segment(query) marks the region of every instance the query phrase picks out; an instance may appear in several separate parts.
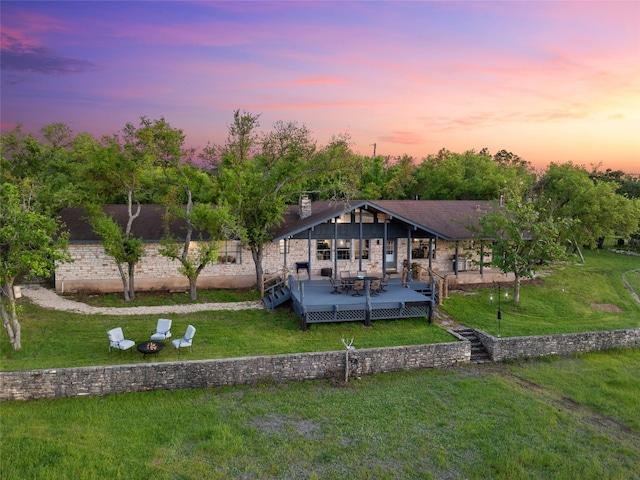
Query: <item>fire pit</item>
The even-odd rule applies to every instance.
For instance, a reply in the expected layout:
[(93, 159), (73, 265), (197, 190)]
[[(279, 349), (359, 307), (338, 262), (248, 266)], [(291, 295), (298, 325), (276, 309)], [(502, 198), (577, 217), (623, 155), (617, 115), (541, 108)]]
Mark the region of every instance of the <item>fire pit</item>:
[(154, 354), (157, 356), (158, 352), (164, 348), (164, 343), (159, 341), (147, 341), (137, 345), (137, 349), (141, 354), (142, 352), (145, 359), (147, 354)]

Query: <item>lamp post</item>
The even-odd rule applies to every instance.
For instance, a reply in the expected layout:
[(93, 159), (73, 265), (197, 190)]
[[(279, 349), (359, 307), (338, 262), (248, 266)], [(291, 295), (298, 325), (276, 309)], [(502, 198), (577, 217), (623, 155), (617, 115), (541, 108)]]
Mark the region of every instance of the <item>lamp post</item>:
[(497, 314), (498, 326), (498, 337), (502, 336), (501, 335), (501, 320), (502, 316), (501, 311), (501, 300), (500, 285), (498, 282), (498, 310)]

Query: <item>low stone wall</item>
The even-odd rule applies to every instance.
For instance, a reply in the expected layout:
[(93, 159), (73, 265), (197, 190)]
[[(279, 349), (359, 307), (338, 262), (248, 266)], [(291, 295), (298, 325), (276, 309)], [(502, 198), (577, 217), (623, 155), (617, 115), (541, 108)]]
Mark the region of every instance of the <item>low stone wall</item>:
[[(195, 361), (151, 363), (6, 372), (0, 373), (0, 400), (25, 400), (93, 395), (104, 395), (137, 391), (187, 389), (231, 385), (250, 384), (266, 380), (285, 381), (330, 378), (345, 379), (345, 351), (324, 352)], [(350, 377), (363, 375), (448, 366), (469, 362), (471, 351), (469, 342), (448, 343), (356, 350), (349, 353)]]
[(477, 337), (487, 350), (493, 361), (513, 360), (523, 358), (532, 358), (551, 355), (567, 355), (575, 353), (583, 353), (616, 348), (640, 348), (640, 328), (605, 331), (587, 332), (547, 335), (498, 338), (479, 330), (475, 330)]

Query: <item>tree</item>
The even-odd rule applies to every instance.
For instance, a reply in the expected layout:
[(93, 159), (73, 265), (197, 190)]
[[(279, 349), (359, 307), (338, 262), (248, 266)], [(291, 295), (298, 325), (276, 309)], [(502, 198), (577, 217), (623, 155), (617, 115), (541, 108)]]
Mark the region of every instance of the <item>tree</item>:
[[(88, 221), (96, 233), (102, 237), (106, 254), (114, 259), (123, 283), (123, 294), (126, 301), (135, 300), (135, 266), (140, 260), (144, 252), (142, 241), (134, 236), (132, 231), (133, 223), (139, 216), (141, 203), (150, 194), (149, 173), (152, 169), (144, 144), (140, 138), (148, 120), (142, 116), (140, 129), (128, 122), (123, 131), (122, 139), (116, 135), (103, 137), (101, 147), (88, 150), (86, 159), (88, 163), (83, 173), (82, 187), (85, 191), (85, 204), (88, 214)], [(114, 219), (105, 214), (101, 207), (115, 199), (128, 205), (128, 219), (124, 226), (119, 225)], [(122, 265), (126, 263), (126, 273)]]
[(261, 135), (257, 132), (259, 116), (235, 110), (233, 123), (229, 126), (229, 136), (226, 145), (223, 149), (217, 177), (221, 197), (229, 204), (230, 214), (237, 220), (237, 236), (250, 248), (256, 268), (256, 284), (261, 284), (264, 245), (272, 240), (272, 228), (281, 223), (289, 201), (297, 198), (307, 185), (323, 184), (329, 177), (338, 178), (332, 183), (326, 182), (325, 186), (335, 188), (334, 194), (342, 195), (350, 191), (347, 179), (353, 177), (353, 173), (344, 168), (346, 159), (352, 158), (344, 137), (336, 137), (324, 148), (319, 151), (307, 128), (294, 122), (276, 122), (271, 132)]
[(494, 200), (505, 194), (506, 190), (514, 190), (523, 191), (533, 184), (535, 177), (529, 164), (510, 153), (501, 150), (493, 159), (485, 148), (479, 153), (474, 150), (467, 151), (462, 154), (454, 153), (443, 149), (436, 155), (431, 155), (425, 158), (419, 166), (416, 173), (416, 185), (411, 195), (424, 199), (449, 200)]
[(511, 194), (503, 206), (492, 211), (481, 218), (477, 229), (472, 229), (480, 245), (490, 240), (493, 244), (491, 261), (481, 263), (498, 267), (504, 272), (514, 274), (514, 301), (519, 303), (520, 295), (520, 282), (522, 278), (529, 278), (533, 277), (535, 270), (560, 260), (566, 259), (565, 250), (558, 242), (559, 234), (558, 226), (550, 218), (546, 218), (537, 211), (533, 202), (528, 200), (524, 201), (520, 195)]
[[(163, 117), (153, 121), (143, 118), (137, 136), (149, 161), (160, 168), (169, 187), (162, 199), (167, 211), (165, 234), (162, 240), (161, 254), (180, 263), (179, 272), (188, 278), (191, 301), (197, 299), (197, 279), (204, 268), (217, 260), (217, 240), (225, 238), (231, 230), (232, 223), (225, 202), (214, 208), (209, 204), (194, 202), (193, 185), (197, 186), (200, 190), (206, 189), (205, 185), (211, 183), (211, 179), (192, 164), (193, 150), (184, 148), (184, 135), (182, 130), (172, 128)], [(179, 240), (168, 226), (180, 220), (184, 226), (183, 235)]]
[(2, 290), (0, 296), (0, 313), (11, 344), (14, 350), (21, 350), (21, 331), (14, 292), (14, 284), (17, 277), (24, 274), (26, 278), (49, 275), (55, 268), (55, 262), (69, 260), (67, 252), (68, 233), (61, 233), (54, 242), (54, 236), (59, 233), (60, 225), (55, 218), (37, 211), (25, 195), (21, 196), (17, 186), (4, 181), (0, 189), (0, 281)]
[(571, 220), (561, 232), (561, 240), (570, 243), (584, 262), (581, 250), (583, 246), (593, 248), (599, 245), (605, 237), (613, 235), (628, 239), (638, 228), (640, 213), (638, 203), (617, 193), (618, 184), (603, 178), (598, 178), (595, 183), (583, 167), (576, 166), (571, 163), (559, 164), (551, 163), (536, 185), (538, 209), (549, 218)]

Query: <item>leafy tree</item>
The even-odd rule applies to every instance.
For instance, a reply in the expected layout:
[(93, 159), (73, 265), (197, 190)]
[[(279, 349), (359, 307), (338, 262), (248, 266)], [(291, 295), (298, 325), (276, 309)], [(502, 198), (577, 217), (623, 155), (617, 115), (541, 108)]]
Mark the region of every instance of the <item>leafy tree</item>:
[(424, 199), (449, 200), (490, 200), (497, 199), (511, 189), (523, 191), (533, 184), (535, 177), (529, 164), (515, 156), (503, 151), (493, 159), (485, 148), (479, 153), (473, 150), (459, 154), (443, 149), (437, 154), (426, 157), (418, 167), (416, 174), (416, 185), (411, 195)]
[(54, 242), (54, 236), (60, 231), (60, 225), (56, 219), (46, 214), (39, 213), (29, 201), (29, 196), (19, 194), (18, 187), (7, 182), (3, 182), (0, 188), (0, 280), (2, 291), (0, 295), (0, 313), (11, 344), (14, 350), (21, 350), (21, 332), (14, 292), (14, 282), (18, 276), (23, 275), (27, 278), (37, 276), (47, 276), (55, 269), (55, 262), (69, 260), (66, 250), (69, 235), (62, 232)]
[[(229, 227), (232, 223), (224, 203), (215, 208), (209, 204), (194, 202), (194, 185), (200, 190), (212, 190), (210, 177), (192, 164), (193, 150), (184, 148), (184, 135), (182, 130), (172, 128), (164, 118), (152, 121), (143, 117), (137, 136), (146, 155), (152, 165), (156, 165), (163, 172), (165, 181), (169, 187), (162, 200), (167, 210), (166, 220), (167, 226), (160, 251), (163, 256), (180, 262), (179, 272), (186, 276), (189, 282), (191, 300), (197, 300), (197, 279), (204, 268), (217, 260), (217, 241), (226, 237), (232, 229)], [(174, 236), (168, 226), (178, 220), (184, 224), (184, 236), (180, 240)]]
[(521, 195), (513, 193), (509, 197), (502, 208), (498, 208), (488, 213), (481, 219), (477, 228), (472, 230), (480, 244), (491, 241), (493, 246), (491, 260), (483, 264), (499, 267), (504, 273), (514, 273), (514, 301), (519, 303), (520, 295), (520, 283), (522, 278), (531, 278), (536, 270), (557, 261), (566, 259), (565, 250), (558, 242), (559, 234), (558, 225), (551, 219), (542, 215), (536, 210), (534, 202), (522, 199)]
[(261, 284), (264, 245), (272, 240), (272, 228), (282, 222), (288, 201), (297, 198), (308, 185), (320, 185), (334, 189), (333, 195), (348, 195), (351, 191), (348, 180), (354, 176), (344, 165), (352, 158), (345, 137), (336, 137), (324, 148), (319, 151), (307, 128), (294, 122), (277, 122), (271, 131), (262, 135), (258, 134), (259, 116), (235, 110), (233, 123), (229, 126), (229, 136), (225, 147), (221, 148), (222, 154), (217, 176), (221, 197), (228, 203), (231, 215), (237, 220), (237, 236), (250, 248), (256, 268), (256, 284)]
[[(126, 301), (135, 300), (135, 266), (140, 260), (144, 252), (142, 241), (133, 235), (133, 224), (140, 214), (140, 204), (150, 196), (149, 192), (152, 188), (149, 173), (152, 169), (144, 141), (145, 130), (148, 120), (142, 116), (139, 128), (128, 122), (122, 132), (122, 138), (116, 135), (103, 137), (101, 148), (90, 148), (87, 152), (87, 164), (83, 172), (83, 180), (82, 185), (89, 222), (96, 233), (102, 237), (105, 253), (113, 258), (119, 271), (123, 285), (123, 294)], [(112, 218), (106, 215), (101, 207), (115, 199), (127, 205), (128, 218), (125, 225), (120, 225)]]
[(628, 239), (638, 229), (640, 211), (637, 202), (616, 193), (618, 187), (616, 183), (602, 179), (594, 183), (585, 169), (571, 163), (559, 164), (552, 163), (538, 182), (536, 189), (538, 193), (538, 208), (549, 218), (556, 218), (571, 220), (561, 232), (561, 239), (571, 244), (582, 260), (581, 247), (595, 248), (605, 237), (613, 235)]
[[(79, 171), (82, 167), (82, 162), (78, 162), (73, 156), (74, 145), (79, 137), (75, 137), (70, 128), (63, 123), (53, 123), (44, 127), (40, 130), (41, 140), (30, 134), (25, 134), (22, 130), (22, 126), (18, 125), (12, 130), (2, 136), (2, 162), (0, 166), (4, 178), (11, 178), (14, 183), (19, 180), (34, 186), (30, 190), (37, 196), (37, 205), (46, 205), (54, 211), (67, 206), (77, 204), (78, 200), (76, 185)], [(82, 134), (82, 139), (92, 138), (87, 134)]]

